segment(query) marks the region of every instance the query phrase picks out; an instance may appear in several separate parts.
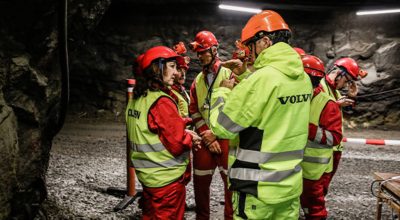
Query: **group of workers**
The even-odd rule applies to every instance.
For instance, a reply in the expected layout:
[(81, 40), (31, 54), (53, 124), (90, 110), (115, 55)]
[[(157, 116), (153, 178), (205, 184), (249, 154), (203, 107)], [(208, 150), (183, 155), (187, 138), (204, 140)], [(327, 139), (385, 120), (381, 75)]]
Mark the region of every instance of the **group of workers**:
[[(184, 219), (186, 186), (191, 178), (191, 167), (193, 162), (193, 181), (196, 206), (196, 219), (210, 219), (210, 186), (214, 172), (217, 166), (224, 184), (225, 200), (224, 219), (298, 219), (301, 206), (306, 219), (326, 219), (325, 197), (331, 180), (337, 169), (341, 157), (343, 132), (343, 120), (341, 108), (353, 104), (358, 91), (355, 81), (366, 75), (352, 58), (337, 59), (331, 69), (325, 73), (324, 64), (318, 57), (307, 54), (299, 48), (292, 48), (288, 43), (292, 33), (280, 14), (270, 10), (266, 10), (251, 17), (242, 31), (240, 45), (244, 59), (220, 60), (218, 54), (218, 41), (210, 31), (200, 31), (189, 47), (196, 53), (202, 68), (192, 84), (189, 95), (183, 86), (189, 62), (184, 45), (180, 44), (173, 47), (155, 46), (138, 57), (139, 69), (135, 72), (136, 83), (133, 99), (129, 100), (126, 112), (128, 135), (131, 144), (131, 160), (143, 189), (141, 204), (143, 219)], [(342, 96), (338, 90), (348, 88), (348, 95)]]

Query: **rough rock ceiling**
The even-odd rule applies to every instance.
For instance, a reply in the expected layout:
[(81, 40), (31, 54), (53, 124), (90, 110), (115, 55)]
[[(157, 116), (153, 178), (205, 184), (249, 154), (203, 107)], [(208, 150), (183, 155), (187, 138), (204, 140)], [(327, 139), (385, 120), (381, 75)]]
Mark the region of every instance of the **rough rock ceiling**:
[(121, 2), (138, 5), (142, 5), (144, 4), (149, 5), (182, 4), (203, 4), (216, 5), (222, 3), (226, 4), (230, 4), (267, 9), (293, 10), (316, 11), (323, 10), (346, 9), (372, 9), (389, 8), (400, 7), (400, 1), (396, 0), (380, 0), (376, 1), (368, 0), (323, 0), (283, 0), (279, 1), (251, 0), (241, 0), (243, 1), (235, 0), (171, 0), (167, 1), (161, 0), (152, 0), (144, 2), (140, 2), (133, 0), (113, 0), (113, 2)]

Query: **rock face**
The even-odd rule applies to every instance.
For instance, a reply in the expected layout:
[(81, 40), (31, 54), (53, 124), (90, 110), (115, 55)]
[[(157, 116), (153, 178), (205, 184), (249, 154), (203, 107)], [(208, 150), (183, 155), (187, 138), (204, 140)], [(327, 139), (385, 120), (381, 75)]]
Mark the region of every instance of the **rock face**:
[[(11, 218), (20, 219), (33, 218), (38, 213), (39, 207), (46, 195), (44, 174), (47, 168), (52, 139), (60, 126), (60, 114), (61, 76), (58, 49), (57, 13), (59, 9), (58, 1), (43, 0), (21, 1), (0, 1), (0, 109), (0, 171), (0, 219)], [(219, 54), (222, 60), (229, 59), (234, 49), (234, 41), (240, 37), (241, 29), (251, 15), (220, 11), (213, 1), (195, 1), (188, 3), (184, 1), (157, 1), (157, 5), (138, 1), (116, 0), (111, 4), (111, 0), (69, 0), (68, 14), (69, 26), (71, 97), (70, 109), (74, 112), (100, 113), (106, 110), (113, 113), (117, 117), (122, 117), (124, 108), (125, 79), (132, 75), (132, 65), (134, 58), (152, 46), (159, 45), (171, 46), (180, 41), (188, 44), (199, 30), (208, 30), (214, 32), (220, 43)], [(399, 90), (378, 95), (376, 93), (398, 88), (400, 77), (400, 44), (399, 15), (386, 15), (371, 17), (357, 17), (351, 12), (344, 9), (340, 13), (314, 12), (280, 11), (293, 31), (293, 45), (303, 48), (306, 52), (319, 56), (328, 68), (334, 60), (342, 56), (350, 56), (357, 60), (363, 68), (370, 72), (368, 76), (360, 82), (360, 96), (357, 106), (346, 111), (350, 114), (349, 126), (400, 126), (400, 99)], [(196, 59), (196, 54), (188, 52), (193, 61), (188, 72), (187, 88), (194, 77), (201, 69)]]
[[(0, 153), (1, 157), (0, 164), (0, 219), (33, 219), (38, 213), (40, 205), (46, 196), (45, 175), (47, 168), (52, 139), (60, 127), (58, 122), (60, 117), (60, 82), (61, 76), (57, 51), (58, 44), (57, 31), (57, 14), (58, 6), (55, 1), (44, 0), (40, 1), (17, 1), (0, 2), (0, 12), (2, 16), (0, 20)], [(81, 24), (74, 27), (80, 28), (87, 32), (93, 29), (110, 4), (109, 0), (101, 1), (70, 1), (70, 7), (69, 18), (80, 20)]]
[[(214, 6), (198, 4), (190, 6), (182, 5), (183, 9), (176, 9), (175, 5), (160, 3), (159, 6), (129, 3), (125, 2), (114, 2), (93, 36), (92, 34), (77, 53), (73, 53), (73, 61), (71, 69), (72, 87), (72, 102), (74, 111), (90, 111), (95, 112), (99, 109), (106, 109), (116, 113), (123, 112), (124, 80), (133, 74), (131, 66), (135, 58), (149, 48), (156, 45), (172, 46), (182, 40), (186, 45), (193, 40), (196, 33), (202, 30), (213, 31), (220, 43), (219, 56), (224, 60), (231, 58), (235, 40), (240, 38), (241, 29), (251, 15), (222, 11)], [(399, 15), (364, 16), (356, 16), (354, 12), (345, 9), (338, 13), (332, 13), (327, 11), (317, 12), (279, 11), (293, 31), (292, 45), (303, 48), (308, 53), (316, 55), (322, 59), (328, 70), (336, 59), (346, 56), (354, 58), (369, 73), (367, 77), (358, 82), (360, 89), (358, 103), (356, 107), (346, 110), (351, 126), (375, 126), (386, 125), (395, 126), (400, 125), (400, 120), (395, 113), (400, 111), (399, 106), (399, 90), (379, 95), (372, 95), (379, 92), (395, 89), (399, 83), (400, 65), (399, 57), (400, 32), (398, 28), (399, 22)], [(201, 69), (197, 61), (195, 53), (187, 52), (192, 60), (188, 74), (186, 86), (189, 87), (194, 77)], [(371, 102), (379, 105), (382, 111), (372, 108)], [(85, 90), (87, 95), (82, 95)]]

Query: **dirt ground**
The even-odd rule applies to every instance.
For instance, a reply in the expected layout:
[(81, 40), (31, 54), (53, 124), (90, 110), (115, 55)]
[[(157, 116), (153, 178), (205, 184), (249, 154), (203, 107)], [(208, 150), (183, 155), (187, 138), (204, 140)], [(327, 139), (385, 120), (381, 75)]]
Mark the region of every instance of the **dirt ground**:
[[(110, 195), (105, 192), (108, 187), (124, 187), (126, 182), (125, 169), (125, 128), (123, 123), (111, 120), (103, 121), (99, 119), (94, 120), (69, 118), (61, 132), (54, 138), (47, 176), (48, 198), (44, 205), (45, 211), (50, 219), (139, 219), (140, 211), (137, 205), (137, 201), (121, 212), (113, 212), (113, 207), (121, 201), (120, 197)], [(376, 211), (376, 198), (370, 193), (370, 186), (373, 179), (373, 172), (395, 172), (400, 173), (400, 146), (376, 146), (356, 144), (345, 144), (345, 148), (339, 169), (332, 183), (327, 199), (327, 205), (329, 213), (329, 219), (373, 219)], [(211, 212), (211, 219), (223, 219), (223, 207), (220, 203), (223, 199), (222, 182), (219, 175), (215, 175), (212, 185)], [(400, 131), (366, 130), (346, 130), (346, 137), (363, 138), (400, 139)], [(187, 188), (187, 204), (194, 204), (193, 186), (191, 182)], [(383, 219), (392, 219), (392, 212), (384, 205)], [(186, 219), (195, 219), (195, 211), (187, 211), (185, 215)]]

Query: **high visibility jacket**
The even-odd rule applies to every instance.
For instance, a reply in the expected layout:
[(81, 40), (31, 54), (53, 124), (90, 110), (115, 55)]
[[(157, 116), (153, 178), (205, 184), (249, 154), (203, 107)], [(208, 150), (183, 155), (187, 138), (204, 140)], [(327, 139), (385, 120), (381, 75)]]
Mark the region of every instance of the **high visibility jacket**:
[(178, 157), (174, 157), (165, 147), (161, 142), (158, 135), (152, 132), (148, 128), (148, 114), (151, 107), (159, 98), (164, 97), (172, 98), (162, 91), (148, 91), (147, 96), (132, 100), (129, 101), (126, 112), (128, 136), (132, 144), (131, 151), (131, 160), (136, 172), (138, 178), (143, 185), (147, 187), (161, 187), (173, 182), (182, 176), (186, 169), (188, 163), (189, 151), (184, 153)]
[[(321, 144), (318, 142), (308, 140), (305, 150), (303, 161), (301, 165), (303, 169), (303, 177), (307, 179), (313, 180), (317, 180), (321, 177), (324, 172), (331, 172), (333, 163), (332, 164), (333, 146), (326, 144)], [(309, 123), (319, 126), (319, 122), (321, 114), (327, 103), (334, 100), (325, 93), (324, 92), (320, 92), (312, 99), (311, 104), (310, 115), (310, 119)]]
[[(225, 67), (219, 66), (213, 83), (209, 86), (206, 80), (205, 75), (202, 71), (198, 74), (195, 80), (195, 88), (197, 99), (193, 99), (192, 102), (197, 100), (197, 104), (198, 112), (192, 113), (191, 117), (195, 123), (196, 130), (205, 125), (209, 126), (209, 113), (211, 106), (211, 97), (214, 90), (220, 86), (221, 81), (225, 79), (229, 79), (231, 75), (231, 71)], [(200, 118), (203, 120), (198, 120)], [(213, 73), (208, 73), (211, 74)]]
[[(325, 93), (326, 93), (332, 98), (336, 101), (342, 97), (342, 96), (338, 90), (332, 90), (326, 81), (326, 80), (324, 77), (320, 82)], [(343, 142), (339, 143), (341, 144), (335, 146), (333, 149), (335, 151), (343, 151)], [(344, 129), (343, 122), (342, 125), (342, 132), (344, 135)], [(342, 123), (344, 120), (343, 119), (343, 112), (342, 114)]]
[[(177, 96), (178, 100), (178, 108), (179, 112), (182, 117), (187, 117), (189, 116), (189, 112), (188, 101), (182, 96), (184, 95), (174, 89), (171, 89), (172, 92)], [(186, 91), (183, 90), (183, 91), (186, 95), (187, 97)]]
[(219, 101), (219, 106), (214, 103), (211, 111), (210, 122), (212, 130), (218, 137), (233, 139), (239, 134), (239, 146), (235, 152), (234, 161), (229, 171), (230, 190), (251, 194), (266, 203), (278, 203), (299, 197), (302, 191), (302, 175), (300, 163), (303, 158), (304, 148), (307, 142), (310, 105), (312, 93), (312, 86), (309, 78), (304, 71), (302, 63), (297, 53), (287, 43), (277, 43), (261, 52), (254, 63), (255, 71), (230, 91), (226, 88), (220, 88), (216, 93), (228, 93), (226, 100)]

